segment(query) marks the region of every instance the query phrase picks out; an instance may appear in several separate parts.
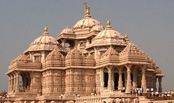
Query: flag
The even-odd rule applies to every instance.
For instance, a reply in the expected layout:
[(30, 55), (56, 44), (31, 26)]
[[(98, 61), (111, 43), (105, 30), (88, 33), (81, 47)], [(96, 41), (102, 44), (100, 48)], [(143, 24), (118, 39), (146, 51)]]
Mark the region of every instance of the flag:
[(90, 7), (86, 4), (88, 3), (84, 2), (84, 6), (87, 11), (87, 9), (90, 10)]

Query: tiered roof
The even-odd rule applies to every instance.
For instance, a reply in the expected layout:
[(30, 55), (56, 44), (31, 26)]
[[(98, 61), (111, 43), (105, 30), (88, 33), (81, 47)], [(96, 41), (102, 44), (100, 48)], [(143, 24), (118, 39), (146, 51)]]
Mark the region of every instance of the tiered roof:
[(70, 51), (68, 53), (66, 57), (66, 66), (83, 66), (83, 62), (84, 56), (83, 58), (82, 53), (77, 49), (75, 48)]
[(138, 64), (136, 63), (141, 64), (147, 64), (147, 62), (148, 56), (141, 50), (135, 45), (133, 43), (129, 42), (127, 46), (125, 48), (120, 54), (120, 63), (124, 63), (122, 64), (127, 63), (133, 63)]
[(46, 67), (64, 67), (65, 65), (65, 57), (61, 54), (59, 49), (57, 48), (56, 48), (51, 52), (50, 52), (46, 58)]
[(107, 51), (106, 51), (104, 55), (103, 54), (99, 60), (97, 60), (97, 65), (101, 65), (109, 63), (119, 63), (119, 54), (111, 45)]

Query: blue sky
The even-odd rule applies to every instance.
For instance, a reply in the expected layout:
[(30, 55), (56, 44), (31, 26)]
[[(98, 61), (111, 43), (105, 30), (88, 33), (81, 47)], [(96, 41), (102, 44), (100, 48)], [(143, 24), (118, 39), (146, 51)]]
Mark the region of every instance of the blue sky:
[[(91, 7), (91, 16), (101, 22), (106, 27), (106, 21), (109, 19), (113, 28), (123, 34), (128, 34), (130, 40), (134, 43), (140, 48), (148, 55), (156, 61), (158, 65), (162, 69), (166, 76), (163, 80), (163, 90), (167, 90), (174, 89), (174, 83), (172, 80), (174, 77), (173, 72), (174, 74), (174, 32), (173, 34), (174, 26), (174, 5), (174, 0), (111, 0), (86, 0), (87, 4)], [(5, 74), (11, 61), (26, 50), (31, 42), (42, 34), (44, 26), (48, 26), (51, 36), (56, 38), (59, 33), (67, 26), (72, 27), (76, 22), (84, 17), (84, 11), (83, 0), (20, 0), (0, 0), (0, 64), (0, 91), (7, 90), (8, 84), (8, 79)]]

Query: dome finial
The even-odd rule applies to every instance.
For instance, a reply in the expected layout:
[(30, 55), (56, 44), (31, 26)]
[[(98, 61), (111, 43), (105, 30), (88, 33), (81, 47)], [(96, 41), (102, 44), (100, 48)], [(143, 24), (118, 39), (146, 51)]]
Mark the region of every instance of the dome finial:
[(46, 32), (48, 32), (48, 27), (45, 27), (44, 30)]
[(108, 24), (110, 27), (111, 23), (109, 19), (107, 22), (107, 26)]
[(111, 23), (109, 19), (107, 22), (106, 30), (107, 29), (111, 29), (112, 27), (111, 28)]
[(86, 11), (86, 16), (89, 16), (90, 14), (90, 10), (88, 8)]
[(129, 35), (125, 34), (124, 39), (127, 41), (129, 41), (128, 36)]

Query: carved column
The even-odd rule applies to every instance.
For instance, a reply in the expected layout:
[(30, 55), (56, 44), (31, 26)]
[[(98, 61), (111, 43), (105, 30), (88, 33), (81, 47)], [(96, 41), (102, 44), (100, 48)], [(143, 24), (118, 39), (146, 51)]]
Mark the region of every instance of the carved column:
[(14, 83), (13, 79), (13, 75), (10, 75), (11, 80), (10, 91), (14, 90), (13, 89), (13, 83)]
[(108, 81), (108, 90), (112, 91), (113, 90), (112, 86), (113, 88), (113, 84), (112, 81), (113, 83), (112, 78), (112, 66), (109, 66), (107, 67), (108, 71), (108, 76), (109, 74), (108, 78), (109, 76)]
[(88, 39), (86, 39), (86, 47), (90, 46), (88, 45), (90, 44)]
[(152, 88), (153, 88), (155, 92), (156, 90), (156, 81), (157, 77), (156, 79), (156, 74), (153, 74), (153, 84)]
[(99, 57), (98, 51), (97, 48), (94, 48), (95, 54), (94, 55), (94, 59), (98, 59)]
[(126, 85), (126, 89), (125, 93), (131, 93), (131, 66), (133, 65), (126, 65), (127, 71), (127, 79), (126, 83), (127, 81)]
[(104, 69), (102, 67), (100, 72), (101, 74), (101, 78), (100, 76), (101, 80), (100, 81), (102, 89), (104, 86), (104, 75), (103, 77), (104, 73)]
[(11, 89), (11, 76), (9, 74), (9, 81), (8, 90), (10, 93)]
[(8, 91), (10, 91), (11, 85), (11, 78), (10, 75), (8, 79), (9, 79), (8, 87)]
[(147, 93), (146, 88), (147, 90), (146, 79), (146, 66), (142, 66), (142, 77), (141, 86), (143, 89), (143, 93)]
[(160, 94), (162, 91), (162, 77), (158, 77), (159, 88), (158, 89)]
[(15, 81), (16, 79), (15, 87), (15, 91), (19, 91), (19, 72), (16, 72), (15, 74), (16, 76)]
[(61, 42), (62, 47), (65, 47), (65, 41), (66, 40), (62, 39), (62, 44)]
[(118, 90), (122, 90), (123, 86), (122, 75), (122, 67), (119, 67), (118, 69), (119, 73), (119, 77), (118, 86)]
[(15, 91), (15, 90), (16, 86), (15, 88), (16, 84), (16, 77), (14, 73), (13, 76), (13, 91)]
[(133, 73), (133, 89), (137, 88), (137, 68), (134, 68)]

